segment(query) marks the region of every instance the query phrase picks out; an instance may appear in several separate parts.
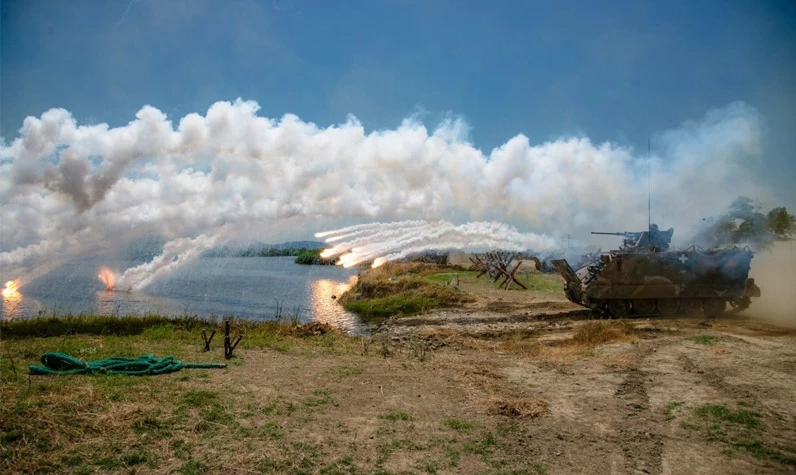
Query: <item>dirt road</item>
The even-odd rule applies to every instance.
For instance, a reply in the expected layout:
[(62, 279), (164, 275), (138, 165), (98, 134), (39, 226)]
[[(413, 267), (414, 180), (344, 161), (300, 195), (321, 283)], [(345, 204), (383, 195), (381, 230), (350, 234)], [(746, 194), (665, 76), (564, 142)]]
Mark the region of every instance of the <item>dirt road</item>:
[[(437, 312), (427, 316), (391, 320), (382, 331), (396, 345), (418, 345), (418, 340), (433, 348), (433, 366), (458, 369), (457, 383), (466, 388), (464, 405), (479, 413), (489, 414), (488, 400), (535, 400), (544, 410), (532, 417), (515, 419), (515, 435), (512, 439), (516, 452), (526, 454), (548, 473), (641, 473), (664, 474), (711, 473), (782, 473), (796, 470), (796, 332), (756, 321), (752, 315), (714, 320), (695, 318), (637, 319), (622, 323), (602, 322), (602, 326), (617, 326), (621, 329), (610, 341), (590, 348), (572, 343), (572, 338), (583, 325), (595, 326), (592, 316), (562, 302), (537, 302), (536, 309), (506, 300), (501, 312), (471, 309)], [(442, 401), (452, 400), (452, 395), (441, 394)], [(483, 300), (473, 306), (489, 307)]]

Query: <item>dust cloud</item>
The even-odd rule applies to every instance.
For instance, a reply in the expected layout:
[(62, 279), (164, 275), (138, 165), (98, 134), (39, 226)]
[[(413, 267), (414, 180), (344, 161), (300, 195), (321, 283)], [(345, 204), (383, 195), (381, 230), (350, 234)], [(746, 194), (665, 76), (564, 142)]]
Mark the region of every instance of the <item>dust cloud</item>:
[(750, 276), (754, 278), (756, 284), (761, 290), (761, 298), (752, 298), (752, 304), (745, 314), (773, 323), (791, 328), (796, 328), (796, 283), (796, 251), (793, 240), (776, 243), (766, 250), (762, 250), (757, 252), (752, 262)]

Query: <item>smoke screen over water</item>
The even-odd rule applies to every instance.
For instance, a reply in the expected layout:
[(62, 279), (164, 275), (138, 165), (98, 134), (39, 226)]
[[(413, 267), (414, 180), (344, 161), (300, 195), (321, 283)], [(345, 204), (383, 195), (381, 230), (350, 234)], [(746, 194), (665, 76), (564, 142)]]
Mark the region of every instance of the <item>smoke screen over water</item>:
[[(3, 281), (21, 278), (21, 285), (72, 259), (107, 252), (143, 236), (158, 235), (167, 241), (162, 254), (141, 265), (119, 272), (116, 289), (139, 289), (187, 263), (207, 249), (237, 238), (293, 233), (291, 237), (373, 221), (394, 222), (392, 244), (382, 248), (372, 243), (367, 249), (370, 257), (398, 257), (410, 251), (448, 244), (457, 247), (478, 227), (493, 226), (493, 236), (531, 247), (550, 248), (566, 234), (584, 234), (588, 231), (635, 229), (646, 222), (647, 174), (652, 175), (654, 213), (667, 215), (666, 225), (684, 229), (701, 217), (720, 210), (738, 194), (767, 197), (765, 190), (748, 177), (762, 154), (763, 122), (754, 108), (737, 101), (654, 137), (657, 152), (648, 160), (645, 153), (610, 143), (597, 144), (585, 137), (567, 137), (535, 145), (519, 134), (487, 154), (468, 141), (466, 124), (460, 120), (447, 120), (432, 130), (409, 118), (392, 130), (367, 131), (354, 117), (325, 129), (289, 114), (279, 120), (258, 116), (258, 103), (239, 100), (214, 103), (203, 116), (194, 112), (172, 122), (157, 108), (145, 105), (128, 125), (112, 128), (107, 125), (80, 125), (65, 109), (52, 109), (37, 117), (26, 117), (17, 137), (5, 139), (0, 147), (0, 217), (1, 224), (0, 273)], [(336, 235), (344, 243), (358, 236)]]

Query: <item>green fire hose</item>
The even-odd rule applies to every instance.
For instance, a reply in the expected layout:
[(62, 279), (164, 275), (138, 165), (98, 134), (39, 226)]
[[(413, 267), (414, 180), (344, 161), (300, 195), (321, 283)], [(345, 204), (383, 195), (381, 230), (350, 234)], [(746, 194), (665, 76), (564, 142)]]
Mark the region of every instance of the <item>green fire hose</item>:
[(42, 355), (41, 360), (43, 366), (29, 365), (31, 375), (57, 375), (101, 373), (106, 374), (122, 374), (140, 376), (165, 374), (175, 372), (185, 368), (202, 368), (207, 369), (224, 368), (228, 365), (221, 363), (184, 363), (179, 360), (175, 360), (173, 356), (166, 356), (160, 359), (149, 354), (136, 358), (113, 357), (89, 362), (85, 362), (64, 353), (56, 352), (49, 352)]

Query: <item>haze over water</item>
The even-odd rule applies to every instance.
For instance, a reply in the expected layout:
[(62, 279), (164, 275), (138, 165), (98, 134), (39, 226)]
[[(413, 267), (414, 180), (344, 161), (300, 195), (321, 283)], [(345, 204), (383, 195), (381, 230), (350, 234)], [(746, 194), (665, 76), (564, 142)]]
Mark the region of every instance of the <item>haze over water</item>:
[(87, 259), (65, 265), (23, 287), (16, 298), (4, 298), (0, 316), (7, 320), (51, 313), (140, 315), (154, 313), (172, 316), (192, 315), (221, 317), (231, 315), (254, 320), (270, 320), (276, 318), (280, 306), (283, 317), (297, 312), (302, 322), (315, 321), (326, 322), (356, 333), (363, 331), (367, 325), (353, 314), (346, 312), (336, 300), (356, 279), (356, 270), (349, 270), (336, 266), (304, 266), (295, 264), (292, 257), (219, 257), (197, 259), (166, 277), (155, 282), (143, 291), (131, 292), (107, 291), (96, 277), (99, 261)]

